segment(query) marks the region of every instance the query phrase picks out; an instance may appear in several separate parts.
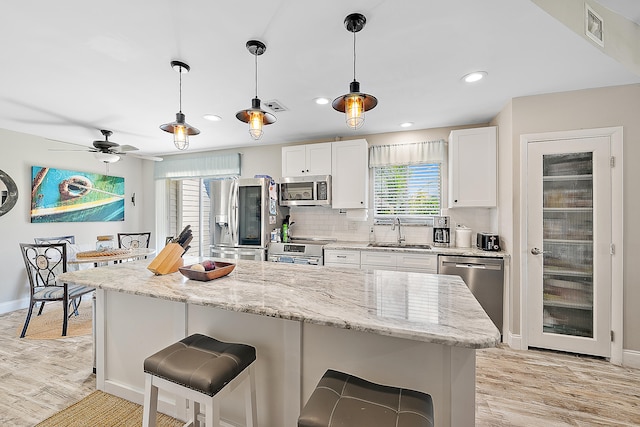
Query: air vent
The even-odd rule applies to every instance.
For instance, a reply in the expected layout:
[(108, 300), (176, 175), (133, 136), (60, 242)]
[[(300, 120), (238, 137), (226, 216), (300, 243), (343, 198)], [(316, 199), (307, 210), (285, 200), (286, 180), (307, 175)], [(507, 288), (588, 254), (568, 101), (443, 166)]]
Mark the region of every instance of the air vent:
[(288, 111), (288, 109), (281, 103), (277, 100), (269, 100), (271, 101), (266, 101), (264, 102), (264, 106), (268, 107), (270, 109), (274, 112), (279, 112)]

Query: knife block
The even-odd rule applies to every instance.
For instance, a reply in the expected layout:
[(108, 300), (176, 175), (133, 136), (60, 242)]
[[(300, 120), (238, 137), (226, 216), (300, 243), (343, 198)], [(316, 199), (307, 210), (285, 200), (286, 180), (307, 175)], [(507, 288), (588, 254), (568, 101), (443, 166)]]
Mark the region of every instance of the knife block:
[(162, 250), (152, 261), (148, 266), (147, 269), (151, 271), (156, 275), (161, 275), (173, 273), (178, 271), (179, 267), (183, 266), (183, 261), (182, 256), (184, 252), (184, 248), (180, 244), (174, 243), (168, 243)]

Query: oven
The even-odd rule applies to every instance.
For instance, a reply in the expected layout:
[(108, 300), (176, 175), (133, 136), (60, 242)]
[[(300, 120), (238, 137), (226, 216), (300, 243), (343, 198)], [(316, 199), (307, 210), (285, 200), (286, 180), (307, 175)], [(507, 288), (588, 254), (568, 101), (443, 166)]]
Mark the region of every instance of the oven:
[(323, 247), (326, 242), (318, 241), (293, 241), (288, 243), (276, 242), (270, 242), (268, 252), (268, 261), (311, 265), (323, 265)]

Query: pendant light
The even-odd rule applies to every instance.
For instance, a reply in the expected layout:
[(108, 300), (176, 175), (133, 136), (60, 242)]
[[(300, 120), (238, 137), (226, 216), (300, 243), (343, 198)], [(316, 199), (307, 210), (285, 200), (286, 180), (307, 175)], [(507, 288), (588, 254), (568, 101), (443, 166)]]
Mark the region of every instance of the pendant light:
[(176, 120), (173, 122), (161, 125), (160, 127), (163, 131), (174, 134), (174, 145), (180, 150), (186, 150), (189, 146), (188, 135), (197, 135), (201, 132), (194, 127), (185, 122), (185, 115), (181, 112), (182, 100), (182, 73), (186, 73), (190, 71), (189, 65), (180, 61), (171, 61), (171, 67), (179, 73), (179, 111), (176, 115)]
[(371, 110), (376, 106), (378, 101), (374, 96), (360, 92), (360, 84), (356, 79), (356, 33), (360, 31), (366, 25), (366, 19), (364, 15), (357, 13), (352, 13), (345, 18), (344, 23), (347, 30), (353, 33), (353, 47), (354, 51), (353, 58), (354, 79), (350, 84), (350, 92), (335, 99), (332, 104), (333, 108), (338, 111), (345, 113), (347, 126), (355, 130), (359, 128), (363, 125), (365, 117), (365, 111)]
[(254, 140), (260, 139), (263, 133), (262, 129), (263, 125), (268, 125), (273, 123), (277, 120), (274, 115), (262, 110), (260, 105), (261, 101), (258, 97), (258, 77), (257, 60), (258, 56), (263, 54), (266, 49), (266, 45), (262, 42), (257, 40), (251, 40), (246, 43), (247, 50), (255, 57), (255, 83), (256, 93), (255, 98), (252, 99), (252, 105), (250, 109), (239, 111), (236, 115), (237, 119), (245, 123), (249, 123), (249, 133)]

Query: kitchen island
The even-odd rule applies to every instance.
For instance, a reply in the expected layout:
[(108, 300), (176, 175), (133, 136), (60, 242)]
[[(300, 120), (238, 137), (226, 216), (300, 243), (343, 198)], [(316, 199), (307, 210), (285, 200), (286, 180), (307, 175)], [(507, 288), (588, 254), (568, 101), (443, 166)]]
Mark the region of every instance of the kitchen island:
[[(475, 349), (497, 346), (500, 338), (498, 331), (461, 279), (456, 277), (391, 271), (368, 271), (239, 260), (231, 275), (208, 282), (190, 281), (178, 273), (155, 277), (147, 268), (148, 259), (94, 269), (65, 273), (58, 277), (59, 281), (96, 287), (96, 360), (98, 389), (141, 403), (144, 389), (143, 360), (160, 349), (192, 333), (199, 332), (223, 340), (250, 344), (257, 348), (257, 384), (259, 425), (294, 427), (301, 408), (326, 370), (330, 368), (350, 373), (378, 383), (421, 390), (432, 395), (437, 426), (473, 426), (475, 414)], [(237, 422), (243, 419), (241, 390), (228, 396), (222, 409), (222, 417)], [(184, 410), (176, 406), (172, 396), (160, 394), (159, 410), (174, 416), (184, 416)]]

